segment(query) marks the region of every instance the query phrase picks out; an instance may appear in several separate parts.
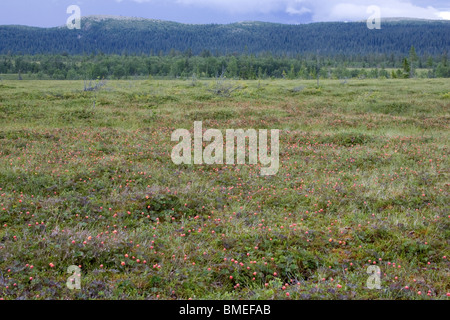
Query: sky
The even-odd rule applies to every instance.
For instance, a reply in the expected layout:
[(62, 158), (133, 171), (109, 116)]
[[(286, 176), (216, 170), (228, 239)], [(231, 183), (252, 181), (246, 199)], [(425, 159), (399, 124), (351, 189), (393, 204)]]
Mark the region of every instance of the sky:
[(359, 21), (366, 20), (371, 16), (371, 12), (367, 12), (369, 6), (375, 5), (380, 8), (381, 18), (400, 17), (431, 19), (443, 19), (450, 20), (450, 0), (444, 0), (342, 0), (78, 0), (0, 0), (0, 25), (7, 25), (11, 24), (44, 27), (52, 27), (65, 25), (69, 15), (66, 9), (71, 5), (76, 5), (80, 7), (82, 16), (97, 15), (112, 15), (155, 19), (197, 24), (212, 23), (230, 23), (244, 21), (259, 21), (297, 24), (314, 22), (337, 21)]

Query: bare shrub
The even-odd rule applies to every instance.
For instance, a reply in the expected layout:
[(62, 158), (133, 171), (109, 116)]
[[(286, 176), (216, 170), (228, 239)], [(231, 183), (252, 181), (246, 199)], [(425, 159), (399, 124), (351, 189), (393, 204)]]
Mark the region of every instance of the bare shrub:
[(228, 97), (232, 94), (230, 93), (243, 88), (240, 86), (236, 86), (227, 79), (225, 75), (225, 70), (223, 70), (221, 75), (218, 77), (216, 77), (216, 81), (214, 85), (209, 91), (215, 94), (216, 95), (224, 97)]

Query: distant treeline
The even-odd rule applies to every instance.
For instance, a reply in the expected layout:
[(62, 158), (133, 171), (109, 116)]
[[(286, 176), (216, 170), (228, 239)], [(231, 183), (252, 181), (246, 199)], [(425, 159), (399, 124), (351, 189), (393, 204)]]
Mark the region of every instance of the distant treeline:
[(286, 55), (292, 57), (298, 54), (304, 55), (318, 52), (322, 55), (337, 57), (354, 55), (367, 56), (374, 54), (382, 54), (407, 55), (412, 44), (420, 55), (439, 55), (450, 48), (450, 22), (433, 20), (417, 21), (412, 20), (383, 22), (381, 30), (369, 30), (365, 22), (333, 22), (293, 25), (258, 22), (245, 22), (229, 24), (184, 24), (166, 21), (126, 19), (101, 19), (93, 17), (82, 18), (81, 29), (70, 30), (66, 27), (50, 28), (42, 28), (19, 26), (0, 26), (0, 54), (61, 54), (65, 52), (71, 55), (78, 55), (95, 53), (116, 54), (168, 55), (172, 50), (189, 51), (198, 56), (206, 48), (216, 56), (225, 56), (229, 54), (260, 54), (268, 51), (275, 55)]
[(400, 56), (380, 54), (376, 55), (341, 57), (330, 57), (314, 55), (299, 55), (295, 57), (275, 56), (269, 53), (261, 54), (257, 56), (245, 54), (238, 55), (216, 56), (205, 50), (199, 55), (193, 55), (191, 51), (181, 52), (173, 51), (167, 55), (113, 55), (97, 54), (72, 56), (67, 54), (57, 55), (0, 55), (0, 74), (17, 74), (19, 79), (26, 74), (32, 79), (56, 79), (60, 80), (95, 79), (125, 79), (138, 76), (153, 77), (186, 78), (193, 77), (202, 78), (224, 76), (231, 78), (250, 79), (278, 78), (295, 79), (305, 79), (328, 78), (340, 79), (353, 78), (369, 78), (450, 77), (450, 67), (446, 53), (439, 56), (418, 56), (413, 46), (408, 56)]

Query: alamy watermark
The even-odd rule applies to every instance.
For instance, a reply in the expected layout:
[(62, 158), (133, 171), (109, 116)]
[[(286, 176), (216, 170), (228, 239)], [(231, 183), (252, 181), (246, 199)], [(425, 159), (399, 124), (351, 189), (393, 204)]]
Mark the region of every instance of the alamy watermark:
[[(265, 176), (278, 174), (279, 166), (279, 130), (271, 130), (271, 136), (270, 155), (268, 155), (268, 130), (259, 130), (259, 134), (255, 129), (249, 129), (245, 131), (241, 129), (236, 130), (232, 129), (228, 129), (225, 134), (226, 138), (226, 164), (235, 165), (235, 150), (237, 154), (237, 164), (242, 165), (246, 163), (246, 142), (248, 137), (248, 152), (249, 164), (257, 165), (258, 159), (262, 166), (269, 166), (261, 168), (261, 175)], [(193, 163), (196, 165), (206, 164), (211, 165), (224, 163), (224, 137), (221, 131), (216, 129), (212, 129), (206, 130), (203, 134), (203, 125), (201, 120), (194, 123), (194, 159)], [(173, 162), (178, 165), (183, 164), (192, 164), (192, 136), (188, 129), (178, 129), (171, 134), (171, 142), (180, 142), (173, 148), (171, 156)], [(203, 149), (203, 142), (212, 142)]]
[(367, 269), (367, 274), (370, 274), (369, 278), (367, 280), (366, 284), (368, 289), (381, 289), (381, 271), (380, 267), (376, 266), (369, 266)]
[(380, 7), (375, 5), (372, 5), (367, 8), (367, 13), (372, 15), (368, 18), (367, 23), (367, 27), (372, 30), (375, 29), (381, 29), (381, 9)]
[(67, 20), (66, 24), (68, 29), (81, 29), (81, 10), (79, 6), (75, 5), (70, 5), (67, 9), (67, 14), (71, 14)]
[(67, 280), (66, 284), (68, 289), (72, 290), (76, 290), (74, 289), (81, 290), (81, 270), (78, 266), (72, 265), (73, 266), (69, 266), (67, 270), (67, 273), (72, 274)]

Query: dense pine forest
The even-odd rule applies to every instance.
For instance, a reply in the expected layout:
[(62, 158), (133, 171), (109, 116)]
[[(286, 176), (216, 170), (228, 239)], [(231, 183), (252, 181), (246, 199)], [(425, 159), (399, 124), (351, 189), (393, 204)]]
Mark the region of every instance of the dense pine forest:
[(143, 19), (89, 17), (83, 18), (81, 30), (71, 30), (65, 27), (51, 28), (39, 28), (19, 26), (0, 26), (0, 74), (16, 74), (19, 79), (88, 79), (98, 78), (121, 79), (146, 76), (178, 78), (223, 76), (246, 79), (285, 78), (292, 79), (338, 78), (367, 78), (450, 77), (450, 70), (447, 54), (450, 44), (450, 25), (449, 21), (401, 20), (384, 21), (381, 30), (369, 30), (365, 22), (355, 23), (317, 23), (301, 25), (290, 25), (256, 22), (247, 22), (224, 25), (191, 25), (162, 21)]
[(14, 74), (17, 79), (39, 79), (72, 80), (104, 78), (109, 79), (129, 79), (138, 77), (201, 78), (225, 76), (229, 78), (252, 79), (282, 78), (291, 79), (314, 79), (318, 78), (331, 79), (366, 78), (405, 78), (416, 77), (423, 78), (450, 77), (450, 67), (447, 55), (426, 58), (417, 56), (413, 46), (411, 53), (404, 57), (400, 56), (391, 59), (382, 55), (362, 57), (358, 59), (341, 60), (322, 56), (299, 56), (294, 58), (282, 57), (275, 57), (269, 54), (259, 56), (251, 55), (212, 56), (208, 50), (198, 56), (180, 52), (161, 56), (131, 55), (116, 55), (94, 54), (81, 56), (59, 55), (6, 55), (0, 56), (0, 74)]

